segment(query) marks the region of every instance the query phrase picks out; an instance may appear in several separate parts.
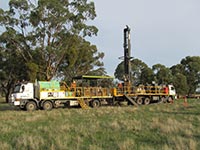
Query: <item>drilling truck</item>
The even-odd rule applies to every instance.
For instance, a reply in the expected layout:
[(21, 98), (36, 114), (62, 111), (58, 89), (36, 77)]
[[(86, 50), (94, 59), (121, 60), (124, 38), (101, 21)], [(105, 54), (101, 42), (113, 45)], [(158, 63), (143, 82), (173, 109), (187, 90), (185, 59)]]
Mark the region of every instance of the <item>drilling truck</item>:
[[(14, 90), (11, 96), (11, 104), (23, 110), (33, 111), (37, 109), (50, 110), (53, 108), (55, 108), (63, 106), (67, 107), (76, 106), (80, 106), (84, 109), (91, 107), (96, 108), (101, 106), (105, 104), (110, 106), (117, 105), (124, 105), (125, 102), (128, 105), (134, 105), (136, 106), (144, 104), (147, 105), (153, 102), (171, 102), (174, 98), (176, 93), (173, 85), (163, 86), (154, 86), (156, 85), (147, 86), (141, 85), (136, 87), (134, 86), (127, 86), (107, 87), (97, 86), (99, 85), (91, 86), (92, 85), (83, 86), (81, 83), (79, 86), (73, 85), (74, 81), (70, 87), (65, 84), (66, 83), (55, 81), (36, 81), (35, 83), (25, 82), (21, 82), (16, 85)], [(89, 76), (85, 75), (80, 77), (80, 79), (85, 80), (90, 80), (88, 81), (95, 80), (104, 79), (109, 80), (113, 77), (103, 76)]]
[[(153, 102), (171, 102), (175, 99), (176, 93), (175, 89), (173, 85), (158, 85), (154, 84), (146, 86), (142, 85), (138, 86), (133, 86), (131, 81), (130, 68), (130, 61), (132, 57), (130, 55), (130, 29), (127, 25), (124, 31), (124, 79), (123, 83), (118, 86), (110, 86), (113, 84), (107, 84), (107, 86), (104, 84), (98, 84), (103, 80), (109, 80), (110, 83), (113, 77), (107, 76), (93, 76), (85, 75), (74, 77), (72, 82), (69, 87), (65, 82), (51, 81), (35, 81), (35, 83), (23, 82), (17, 83), (13, 92), (10, 97), (11, 104), (20, 108), (31, 111), (38, 109), (49, 110), (62, 106), (70, 107), (73, 106), (80, 106), (85, 109), (92, 107), (99, 107), (104, 104), (109, 105), (132, 105), (136, 106), (144, 104), (147, 105)], [(87, 84), (84, 83), (85, 80)]]
[[(112, 88), (105, 87), (101, 87), (101, 86), (96, 84), (91, 86), (88, 82), (89, 81), (104, 79), (112, 79), (112, 77), (106, 76), (94, 76), (82, 75), (84, 76), (75, 77), (73, 81), (69, 87), (65, 82), (53, 81), (35, 81), (35, 83), (25, 82), (21, 82), (17, 84), (16, 85), (10, 99), (12, 105), (20, 107), (22, 109), (32, 111), (36, 109), (50, 110), (57, 107), (64, 106), (70, 107), (71, 106), (76, 106), (80, 105), (83, 108), (88, 108), (89, 106), (94, 107), (99, 107), (102, 103), (106, 101), (109, 102), (112, 98), (113, 92)], [(82, 80), (80, 81), (82, 82), (77, 85), (75, 81), (78, 80)], [(83, 80), (87, 80), (87, 85), (84, 86)]]

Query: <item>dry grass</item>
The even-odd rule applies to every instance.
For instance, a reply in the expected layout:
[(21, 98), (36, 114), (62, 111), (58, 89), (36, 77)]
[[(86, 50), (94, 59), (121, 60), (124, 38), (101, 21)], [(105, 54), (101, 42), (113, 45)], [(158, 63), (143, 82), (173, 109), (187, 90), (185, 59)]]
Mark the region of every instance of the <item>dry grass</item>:
[(41, 150), (45, 149), (56, 150), (54, 149), (63, 150), (67, 149), (84, 150), (94, 150), (109, 149), (126, 150), (139, 149), (144, 150), (161, 149), (165, 150), (172, 149), (180, 150), (185, 149), (189, 149), (194, 150), (200, 148), (200, 126), (199, 128), (200, 120), (200, 102), (192, 99), (189, 103), (188, 107), (184, 107), (181, 100), (172, 105), (170, 104), (154, 104), (147, 106), (143, 106), (136, 109), (133, 107), (106, 107), (98, 109), (91, 109), (87, 110), (77, 109), (57, 109), (50, 111), (41, 111), (29, 112), (17, 110), (13, 110), (7, 104), (1, 103), (0, 106), (0, 127), (1, 131), (0, 138), (0, 150), (13, 149), (20, 149)]

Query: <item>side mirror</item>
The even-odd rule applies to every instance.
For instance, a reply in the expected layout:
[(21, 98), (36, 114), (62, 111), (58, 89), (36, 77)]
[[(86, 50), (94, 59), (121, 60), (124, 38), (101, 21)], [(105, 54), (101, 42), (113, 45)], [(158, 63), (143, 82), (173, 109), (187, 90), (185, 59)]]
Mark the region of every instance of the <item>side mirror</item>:
[(21, 93), (23, 93), (25, 89), (25, 86), (23, 84), (22, 88)]

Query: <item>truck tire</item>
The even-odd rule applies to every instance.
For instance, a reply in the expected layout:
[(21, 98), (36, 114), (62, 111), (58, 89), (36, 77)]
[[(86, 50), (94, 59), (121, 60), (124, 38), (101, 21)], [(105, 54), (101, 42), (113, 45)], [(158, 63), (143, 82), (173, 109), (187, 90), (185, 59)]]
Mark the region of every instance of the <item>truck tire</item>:
[(138, 97), (136, 101), (138, 105), (142, 105), (143, 101), (142, 97)]
[(168, 97), (168, 101), (167, 99), (168, 103), (173, 103), (173, 98), (171, 97), (172, 96)]
[(47, 111), (52, 110), (53, 106), (52, 102), (50, 101), (46, 101), (44, 102), (43, 103), (43, 109), (45, 110), (49, 110)]
[(161, 97), (160, 102), (162, 103), (166, 103), (167, 102), (167, 98), (165, 97)]
[(31, 101), (30, 101), (25, 105), (25, 109), (28, 111), (32, 111), (36, 110), (37, 107), (35, 102)]
[(96, 99), (96, 100), (91, 101), (91, 105), (93, 108), (97, 108), (100, 107), (101, 104), (99, 100)]
[(150, 98), (146, 97), (144, 100), (144, 105), (146, 105), (150, 104)]

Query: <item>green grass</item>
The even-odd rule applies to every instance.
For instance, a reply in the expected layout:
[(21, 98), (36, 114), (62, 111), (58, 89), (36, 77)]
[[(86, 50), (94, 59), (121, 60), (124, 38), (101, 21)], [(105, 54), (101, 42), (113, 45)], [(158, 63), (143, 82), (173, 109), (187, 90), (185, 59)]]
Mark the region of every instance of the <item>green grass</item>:
[(57, 149), (60, 150), (80, 150), (99, 150), (103, 149), (114, 150), (130, 150), (134, 149), (149, 150), (161, 149), (166, 150), (172, 149), (177, 150), (184, 150), (182, 149), (194, 150), (200, 148), (200, 101), (196, 100), (189, 100), (187, 108), (183, 104), (183, 100), (179, 100), (172, 104), (154, 104), (147, 106), (142, 106), (138, 108), (132, 107), (104, 107), (97, 109), (82, 110), (77, 108), (69, 109), (55, 109), (51, 111), (40, 111), (28, 112), (14, 109), (7, 104), (1, 102), (0, 105), (0, 150), (14, 149), (27, 150), (27, 149), (34, 150), (44, 149), (53, 150)]

